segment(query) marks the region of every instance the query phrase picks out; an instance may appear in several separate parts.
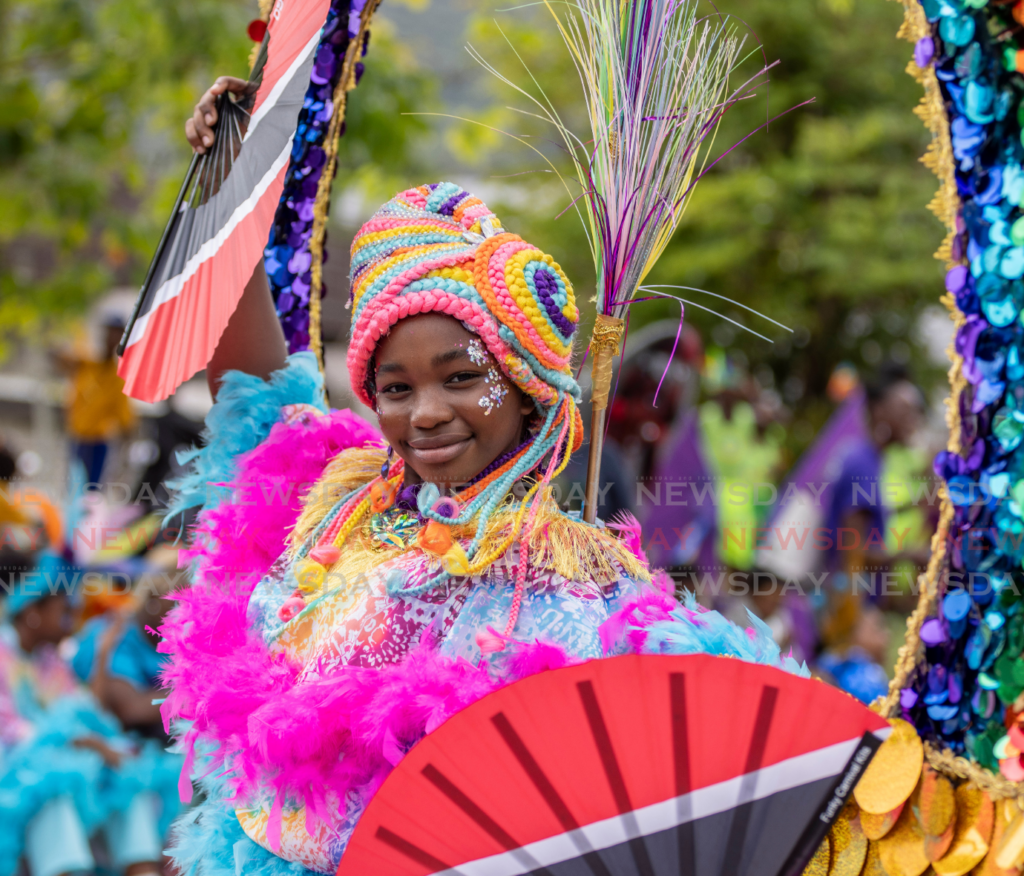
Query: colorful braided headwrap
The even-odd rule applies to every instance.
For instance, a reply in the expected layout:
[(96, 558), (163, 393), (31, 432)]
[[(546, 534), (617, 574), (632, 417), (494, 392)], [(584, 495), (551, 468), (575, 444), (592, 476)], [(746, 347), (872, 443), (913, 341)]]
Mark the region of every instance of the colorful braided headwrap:
[[(543, 408), (550, 408), (567, 394), (578, 402), (582, 395), (571, 371), (572, 341), (580, 319), (570, 282), (554, 259), (503, 228), (499, 220), (479, 199), (447, 181), (406, 190), (383, 205), (355, 236), (351, 252), (351, 284), (352, 328), (348, 362), (352, 388), (366, 404), (372, 404), (366, 389), (368, 365), (381, 338), (400, 319), (432, 311), (451, 315), (480, 337), (511, 381)], [(575, 431), (582, 441), (582, 428)]]

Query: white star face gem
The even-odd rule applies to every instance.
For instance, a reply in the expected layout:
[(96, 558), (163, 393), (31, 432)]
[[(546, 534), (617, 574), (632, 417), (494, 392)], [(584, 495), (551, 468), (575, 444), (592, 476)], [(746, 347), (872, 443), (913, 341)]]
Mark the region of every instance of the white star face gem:
[(483, 346), (482, 342), (478, 339), (474, 338), (468, 343), (467, 354), (472, 362), (478, 366), (483, 366), (487, 361), (487, 353)]
[(489, 415), (493, 409), (501, 405), (508, 393), (508, 389), (502, 381), (499, 373), (496, 368), (491, 367), (488, 372), (485, 378), (486, 383), (490, 385), (488, 393), (479, 399), (478, 405), (485, 409), (485, 416)]

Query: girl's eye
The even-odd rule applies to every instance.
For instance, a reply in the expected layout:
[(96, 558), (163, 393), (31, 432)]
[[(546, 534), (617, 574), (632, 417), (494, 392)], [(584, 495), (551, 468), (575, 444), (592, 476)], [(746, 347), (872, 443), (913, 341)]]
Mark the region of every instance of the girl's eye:
[(406, 384), (398, 383), (390, 384), (383, 388), (378, 390), (378, 394), (385, 395), (395, 395), (409, 391), (410, 387)]
[(448, 381), (450, 383), (461, 383), (476, 379), (482, 376), (476, 372), (460, 372), (450, 377)]

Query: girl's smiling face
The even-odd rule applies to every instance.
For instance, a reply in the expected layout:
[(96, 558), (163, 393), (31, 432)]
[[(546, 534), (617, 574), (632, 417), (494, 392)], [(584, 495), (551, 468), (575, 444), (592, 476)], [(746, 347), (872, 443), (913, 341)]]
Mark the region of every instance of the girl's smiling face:
[(480, 340), (453, 317), (431, 312), (399, 321), (376, 349), (375, 387), (377, 412), (384, 437), (406, 464), (406, 484), (425, 482), (453, 486), (466, 483), (502, 454), (518, 447), (524, 436), (526, 419), (535, 409), (534, 402), (509, 381)]

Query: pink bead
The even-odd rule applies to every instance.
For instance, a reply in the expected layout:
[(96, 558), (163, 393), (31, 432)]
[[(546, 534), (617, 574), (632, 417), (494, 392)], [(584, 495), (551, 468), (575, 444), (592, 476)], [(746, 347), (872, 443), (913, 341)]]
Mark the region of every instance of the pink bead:
[(341, 553), (339, 548), (330, 544), (319, 545), (310, 550), (308, 557), (326, 568), (328, 568), (337, 562), (340, 557)]
[(278, 610), (278, 616), (283, 622), (288, 622), (302, 611), (305, 607), (305, 601), (300, 597), (293, 596), (284, 602)]

